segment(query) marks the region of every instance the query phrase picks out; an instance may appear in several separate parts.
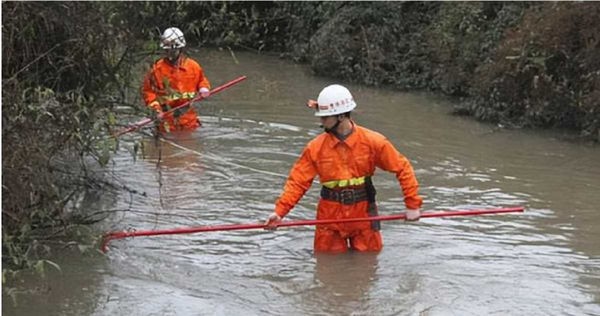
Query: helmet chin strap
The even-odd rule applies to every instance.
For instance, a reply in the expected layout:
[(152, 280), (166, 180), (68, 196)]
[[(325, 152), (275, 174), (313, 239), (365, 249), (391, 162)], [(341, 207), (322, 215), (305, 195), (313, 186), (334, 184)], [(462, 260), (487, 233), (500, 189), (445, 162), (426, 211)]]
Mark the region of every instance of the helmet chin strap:
[(175, 64), (176, 64), (181, 54), (181, 50), (179, 49), (175, 49), (175, 51), (169, 52), (166, 57), (169, 62), (174, 65)]
[(330, 128), (324, 128), (324, 131), (328, 133), (337, 134), (336, 128), (340, 125), (341, 121), (339, 118), (339, 115), (336, 116), (337, 121), (335, 125)]

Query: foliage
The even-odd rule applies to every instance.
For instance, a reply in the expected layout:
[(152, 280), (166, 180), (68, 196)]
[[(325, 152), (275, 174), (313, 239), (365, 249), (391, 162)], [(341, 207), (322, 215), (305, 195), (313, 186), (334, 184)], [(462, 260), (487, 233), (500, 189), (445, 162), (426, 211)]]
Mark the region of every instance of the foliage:
[(600, 136), (600, 114), (598, 100), (600, 85), (600, 22), (597, 18), (600, 8), (596, 3), (560, 3), (548, 3), (541, 7), (527, 10), (523, 19), (519, 26), (508, 30), (493, 59), (479, 68), (473, 80), (473, 89), (470, 93), (475, 97), (471, 107), (478, 118), (494, 121), (502, 121), (525, 126), (561, 127), (581, 130), (584, 135)]
[(3, 2), (2, 132), (2, 202), (3, 262), (13, 267), (35, 266), (35, 259), (44, 253), (37, 251), (44, 240), (57, 236), (76, 223), (67, 207), (76, 208), (78, 200), (103, 177), (89, 167), (108, 164), (110, 151), (114, 149), (115, 142), (105, 137), (107, 127), (114, 124), (113, 105), (124, 98), (122, 92), (128, 79), (127, 64), (128, 49), (120, 44), (128, 34), (115, 31), (108, 19), (112, 17), (110, 8), (102, 3), (66, 2)]
[(466, 111), (480, 119), (520, 126), (566, 127), (581, 131), (583, 135), (600, 139), (600, 68), (598, 56), (600, 32), (599, 4), (586, 2), (465, 2), (455, 3), (433, 2), (192, 2), (185, 1), (125, 2), (2, 2), (2, 59), (3, 261), (15, 266), (34, 266), (26, 257), (44, 252), (43, 242), (79, 221), (68, 210), (76, 207), (87, 191), (106, 190), (101, 173), (94, 171), (108, 163), (117, 143), (105, 136), (115, 123), (119, 105), (124, 105), (139, 93), (139, 72), (134, 72), (142, 60), (155, 55), (161, 30), (177, 25), (185, 32), (189, 47), (210, 46), (248, 49), (308, 63), (316, 74), (341, 80), (372, 85), (387, 85), (400, 89), (428, 89), (463, 98)]
[(223, 1), (219, 2), (124, 2), (115, 4), (117, 12), (128, 12), (127, 16), (123, 20), (124, 26), (141, 39), (145, 39), (154, 44), (160, 36), (160, 32), (168, 27), (175, 26), (180, 28), (185, 34), (190, 47), (199, 47), (205, 45), (224, 47), (238, 47), (259, 52), (267, 52), (293, 55), (295, 59), (300, 60), (304, 55), (295, 52), (305, 52), (311, 32), (318, 26), (322, 19), (326, 19), (334, 13), (335, 4), (327, 2), (240, 2)]
[(429, 61), (432, 65), (431, 81), (429, 85), (430, 89), (440, 90), (447, 94), (455, 96), (467, 96), (469, 92), (471, 81), (477, 67), (483, 62), (488, 60), (502, 38), (505, 29), (516, 24), (520, 19), (524, 8), (531, 5), (525, 2), (459, 2), (459, 3), (443, 3), (425, 32), (430, 56)]
[(428, 17), (437, 10), (439, 3), (411, 2), (362, 2), (360, 3), (342, 3), (335, 10), (335, 15), (320, 27), (311, 38), (309, 59), (313, 69), (317, 74), (346, 80), (374, 85), (385, 84), (392, 85), (404, 89), (426, 87), (428, 77), (421, 74), (427, 73), (429, 65), (426, 47), (422, 38), (421, 28), (428, 23)]

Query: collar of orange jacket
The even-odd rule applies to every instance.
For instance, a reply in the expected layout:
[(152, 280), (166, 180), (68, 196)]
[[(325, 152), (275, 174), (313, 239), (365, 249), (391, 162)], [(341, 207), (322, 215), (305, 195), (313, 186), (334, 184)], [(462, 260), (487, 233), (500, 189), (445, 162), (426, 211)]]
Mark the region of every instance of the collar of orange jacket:
[(351, 147), (357, 142), (360, 136), (358, 135), (357, 130), (357, 126), (351, 119), (352, 129), (351, 131), (344, 140), (342, 140), (332, 133), (326, 133), (328, 138), (330, 138), (328, 142), (331, 148), (332, 148), (339, 144), (340, 143), (344, 143)]
[(160, 61), (163, 65), (169, 67), (174, 68), (178, 68), (178, 69), (183, 71), (187, 71), (189, 59), (186, 55), (181, 55), (176, 63), (174, 64), (169, 61), (167, 57), (163, 57)]

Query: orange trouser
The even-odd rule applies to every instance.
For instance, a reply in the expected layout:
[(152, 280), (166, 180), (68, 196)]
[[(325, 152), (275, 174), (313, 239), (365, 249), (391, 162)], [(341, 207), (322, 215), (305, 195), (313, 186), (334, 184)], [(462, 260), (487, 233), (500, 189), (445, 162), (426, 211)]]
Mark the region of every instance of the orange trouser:
[(343, 237), (340, 231), (320, 228), (316, 229), (314, 241), (314, 250), (321, 252), (345, 252), (351, 249), (358, 251), (381, 251), (383, 244), (380, 232), (369, 229), (360, 230), (353, 233), (351, 236)]
[[(316, 229), (314, 241), (314, 250), (325, 252), (344, 252), (350, 249), (361, 251), (380, 251), (383, 246), (382, 238), (380, 232), (372, 229), (370, 222), (358, 222), (356, 223), (318, 225)], [(368, 201), (363, 201), (350, 205), (344, 205), (338, 202), (320, 199), (317, 209), (317, 219), (334, 219), (351, 218), (368, 217)]]
[(166, 115), (159, 126), (159, 130), (162, 132), (167, 132), (167, 124), (169, 128), (168, 130), (169, 132), (186, 130), (192, 130), (200, 126), (199, 118), (194, 110), (189, 110), (178, 118), (174, 118), (173, 114)]

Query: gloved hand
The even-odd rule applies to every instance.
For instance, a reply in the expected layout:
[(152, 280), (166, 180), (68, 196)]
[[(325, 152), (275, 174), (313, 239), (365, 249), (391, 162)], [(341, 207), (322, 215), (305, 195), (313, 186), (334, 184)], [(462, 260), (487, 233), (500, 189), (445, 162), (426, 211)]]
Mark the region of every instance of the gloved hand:
[(270, 230), (274, 230), (277, 228), (277, 224), (283, 219), (275, 212), (274, 212), (266, 219), (265, 224), (267, 227), (264, 228)]
[(203, 98), (206, 98), (210, 96), (210, 92), (208, 88), (203, 87), (201, 88), (200, 88), (199, 92)]
[(161, 104), (158, 101), (154, 100), (156, 101), (152, 101), (148, 106), (148, 107), (153, 109), (154, 110), (159, 113), (161, 113), (163, 112)]
[(156, 111), (157, 115), (158, 118), (162, 118), (163, 114), (163, 112), (162, 105), (156, 100), (152, 102), (147, 106), (155, 111)]
[(408, 221), (418, 221), (421, 215), (420, 213), (421, 213), (419, 209), (416, 209), (412, 210), (410, 209), (406, 211), (406, 215), (405, 220)]

